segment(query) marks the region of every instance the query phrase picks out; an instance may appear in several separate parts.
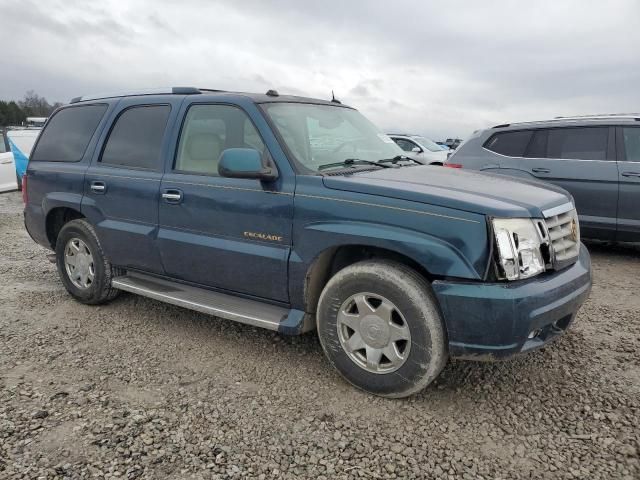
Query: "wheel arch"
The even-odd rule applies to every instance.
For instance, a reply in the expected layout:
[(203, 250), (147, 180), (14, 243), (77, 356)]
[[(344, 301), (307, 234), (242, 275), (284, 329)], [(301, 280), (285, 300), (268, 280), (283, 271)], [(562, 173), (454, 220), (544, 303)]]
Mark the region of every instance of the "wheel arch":
[(54, 207), (47, 213), (45, 221), (46, 235), (52, 249), (55, 249), (58, 236), (63, 226), (69, 222), (76, 219), (85, 218), (85, 216), (77, 209), (65, 206), (60, 207)]
[(304, 296), (305, 312), (315, 312), (321, 294), (328, 281), (340, 270), (363, 260), (380, 259), (395, 261), (413, 269), (430, 284), (434, 276), (423, 266), (419, 262), (404, 254), (387, 248), (363, 244), (349, 244), (327, 248), (316, 257), (307, 270), (304, 285)]

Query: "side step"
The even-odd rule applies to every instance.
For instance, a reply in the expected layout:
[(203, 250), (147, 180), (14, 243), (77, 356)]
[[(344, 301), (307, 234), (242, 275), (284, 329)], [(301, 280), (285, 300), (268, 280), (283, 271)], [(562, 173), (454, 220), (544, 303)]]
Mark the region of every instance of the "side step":
[(129, 272), (125, 275), (112, 278), (112, 287), (178, 306), (223, 318), (292, 335), (303, 333), (313, 328), (313, 318), (303, 312), (226, 294), (137, 273)]

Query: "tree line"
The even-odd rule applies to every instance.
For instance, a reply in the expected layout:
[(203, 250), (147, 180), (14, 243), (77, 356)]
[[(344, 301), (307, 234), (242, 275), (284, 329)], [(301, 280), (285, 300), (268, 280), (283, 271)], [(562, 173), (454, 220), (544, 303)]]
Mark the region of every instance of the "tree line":
[(59, 102), (51, 104), (43, 97), (40, 96), (31, 89), (25, 95), (23, 99), (18, 101), (4, 101), (0, 100), (0, 127), (7, 126), (19, 126), (25, 124), (27, 117), (47, 117), (57, 108), (63, 104)]

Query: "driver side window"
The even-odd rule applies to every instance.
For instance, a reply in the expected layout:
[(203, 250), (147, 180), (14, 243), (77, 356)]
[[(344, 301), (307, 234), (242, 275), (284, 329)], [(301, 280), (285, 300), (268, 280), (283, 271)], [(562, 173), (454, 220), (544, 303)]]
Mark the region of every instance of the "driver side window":
[(249, 118), (240, 108), (228, 105), (194, 105), (189, 108), (182, 128), (174, 170), (183, 172), (214, 176), (218, 176), (218, 164), (221, 153), (227, 148), (253, 148), (264, 154), (265, 146), (258, 132)]

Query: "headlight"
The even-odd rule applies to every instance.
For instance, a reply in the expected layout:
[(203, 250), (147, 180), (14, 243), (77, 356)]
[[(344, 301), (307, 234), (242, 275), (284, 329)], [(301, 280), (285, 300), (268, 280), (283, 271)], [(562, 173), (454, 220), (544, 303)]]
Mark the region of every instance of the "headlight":
[(545, 261), (541, 247), (546, 244), (543, 240), (535, 222), (529, 218), (515, 218), (511, 219), (492, 219), (496, 244), (499, 277), (509, 280), (525, 279), (545, 271)]

